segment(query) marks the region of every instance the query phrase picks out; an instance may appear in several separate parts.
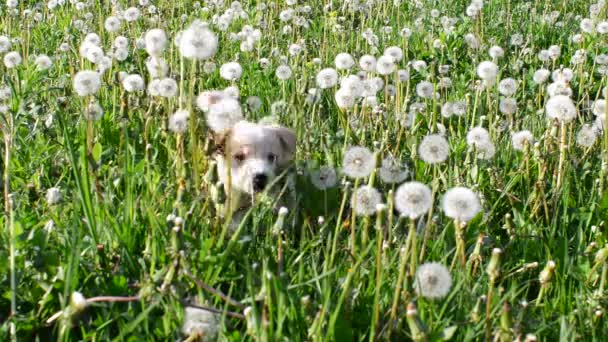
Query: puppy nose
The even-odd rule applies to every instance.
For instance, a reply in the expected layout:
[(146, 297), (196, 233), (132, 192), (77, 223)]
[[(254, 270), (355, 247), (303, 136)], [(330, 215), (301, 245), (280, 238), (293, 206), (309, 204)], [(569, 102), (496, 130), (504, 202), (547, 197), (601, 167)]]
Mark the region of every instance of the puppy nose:
[(260, 191), (264, 189), (266, 187), (268, 179), (267, 175), (262, 173), (258, 173), (260, 174), (255, 174), (253, 178), (253, 187), (254, 191)]

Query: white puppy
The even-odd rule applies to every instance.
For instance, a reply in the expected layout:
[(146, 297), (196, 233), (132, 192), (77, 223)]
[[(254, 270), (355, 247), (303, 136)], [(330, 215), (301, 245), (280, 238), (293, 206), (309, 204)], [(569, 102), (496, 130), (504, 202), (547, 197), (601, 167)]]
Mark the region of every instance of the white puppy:
[(293, 159), (296, 147), (296, 136), (292, 130), (284, 127), (263, 125), (240, 120), (229, 130), (216, 137), (216, 152), (214, 156), (217, 163), (218, 175), (228, 197), (227, 202), (233, 211), (234, 217), (238, 220), (238, 211), (248, 210), (258, 193), (267, 192), (277, 199), (277, 206), (290, 206), (289, 200), (278, 195), (285, 193), (286, 182), (289, 178), (286, 174), (287, 169)]

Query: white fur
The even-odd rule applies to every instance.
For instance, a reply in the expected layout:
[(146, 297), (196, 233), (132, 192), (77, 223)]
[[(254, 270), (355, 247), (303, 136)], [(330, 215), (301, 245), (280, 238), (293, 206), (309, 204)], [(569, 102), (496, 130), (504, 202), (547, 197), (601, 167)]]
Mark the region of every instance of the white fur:
[(242, 121), (233, 126), (226, 139), (223, 154), (216, 155), (220, 181), (229, 189), (232, 195), (238, 192), (252, 196), (261, 189), (254, 189), (253, 180), (258, 173), (267, 176), (267, 186), (272, 184), (281, 169), (291, 161), (295, 148), (295, 135), (288, 129), (281, 127), (266, 126), (248, 122)]

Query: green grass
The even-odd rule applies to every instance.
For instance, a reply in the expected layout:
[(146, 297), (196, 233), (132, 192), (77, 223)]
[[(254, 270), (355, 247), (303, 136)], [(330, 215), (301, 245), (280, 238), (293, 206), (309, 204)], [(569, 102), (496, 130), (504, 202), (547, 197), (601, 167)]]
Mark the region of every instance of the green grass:
[[(21, 1), (19, 8), (34, 11), (27, 18), (0, 5), (0, 35), (18, 39), (8, 51), (19, 51), (24, 62), (15, 69), (0, 65), (0, 85), (11, 89), (2, 118), (2, 205), (0, 245), (0, 340), (172, 340), (189, 338), (181, 332), (185, 304), (194, 304), (218, 311), (219, 340), (438, 340), (454, 333), (451, 340), (524, 339), (529, 333), (541, 340), (601, 340), (608, 335), (606, 278), (608, 271), (606, 245), (608, 134), (602, 131), (594, 145), (585, 149), (575, 142), (581, 125), (594, 122), (587, 102), (601, 98), (608, 81), (594, 57), (608, 53), (608, 35), (583, 33), (582, 43), (571, 42), (582, 18), (589, 18), (589, 1), (486, 1), (481, 15), (474, 19), (465, 16), (467, 1), (422, 1), (419, 7), (408, 1), (380, 1), (367, 11), (350, 12), (337, 0), (331, 10), (322, 9), (330, 1), (301, 1), (310, 6), (309, 25), (284, 34), (278, 12), (289, 7), (281, 0), (276, 8), (256, 10), (257, 1), (242, 1), (249, 18), (233, 20), (226, 33), (211, 25), (219, 37), (219, 50), (212, 60), (218, 66), (212, 74), (203, 73), (203, 62), (182, 61), (173, 37), (196, 19), (210, 21), (230, 5), (200, 12), (191, 1), (157, 0), (157, 17), (142, 9), (142, 17), (113, 34), (103, 30), (103, 21), (115, 12), (108, 1), (91, 1), (91, 6), (79, 12), (73, 5), (36, 9), (34, 1)], [(263, 105), (258, 112), (245, 111), (245, 118), (254, 121), (272, 114), (299, 136), (296, 158), (300, 204), (292, 213), (299, 223), (276, 233), (277, 214), (271, 203), (259, 201), (239, 230), (231, 231), (213, 208), (214, 175), (209, 175), (211, 140), (202, 114), (193, 103), (199, 92), (231, 86), (219, 76), (219, 65), (238, 60), (244, 73), (236, 83), (243, 108), (247, 96), (260, 96)], [(345, 148), (354, 145), (366, 146), (382, 157), (392, 153), (409, 167), (412, 179), (431, 186), (435, 195), (432, 213), (418, 225), (417, 238), (408, 244), (409, 221), (386, 211), (379, 217), (353, 217), (349, 206), (354, 185), (369, 184), (377, 188), (390, 205), (389, 193), (397, 188), (373, 176), (319, 192), (308, 179), (312, 170), (324, 164), (340, 169)], [(381, 56), (386, 46), (401, 46), (405, 55), (398, 68), (406, 69), (408, 61), (424, 60), (429, 67), (419, 73), (410, 67), (411, 78), (404, 83), (389, 77), (401, 100), (378, 93), (381, 113), (367, 109), (340, 111), (334, 100), (335, 87), (322, 91), (319, 103), (306, 103), (307, 89), (315, 87), (315, 74), (324, 67), (334, 67), (334, 55), (343, 52)], [(441, 210), (441, 195), (454, 186), (471, 187), (480, 197), (483, 209), (464, 229), (466, 266), (455, 263), (451, 270), (453, 285), (445, 299), (432, 300), (416, 295), (412, 270), (422, 263), (435, 261), (451, 267), (456, 251), (454, 223)], [(78, 97), (71, 84), (74, 73), (95, 68), (77, 52), (87, 32), (99, 33), (106, 53), (119, 33), (129, 39), (129, 56), (124, 62), (114, 61), (95, 97), (105, 111), (101, 121), (88, 122), (84, 114), (89, 98)], [(135, 40), (151, 28), (163, 28), (170, 39), (163, 56), (169, 64), (169, 76), (183, 81), (182, 96), (168, 99), (147, 96), (146, 91), (126, 94), (117, 80), (117, 72), (139, 73), (149, 82), (145, 50), (134, 48)], [(476, 65), (487, 59), (490, 46), (502, 46), (506, 56), (497, 60), (499, 79), (511, 77), (518, 81), (512, 131), (530, 129), (537, 142), (526, 155), (512, 148), (508, 118), (497, 110), (500, 96), (496, 87), (476, 92)], [(545, 86), (532, 83), (533, 72), (543, 67), (551, 71), (568, 66), (575, 72), (570, 85), (580, 115), (565, 127), (565, 144), (561, 141), (559, 124), (547, 121), (543, 108), (548, 97)], [(451, 147), (448, 161), (434, 166), (423, 163), (416, 151), (422, 137), (438, 131), (442, 124)], [(480, 124), (491, 131), (496, 153), (491, 160), (479, 160), (465, 142), (468, 130)], [(438, 85), (440, 65), (450, 65), (451, 88), (440, 90), (436, 101), (417, 97), (415, 87), (423, 79)], [(252, 52), (241, 52), (229, 35), (248, 24), (261, 29), (263, 37)], [(166, 129), (169, 116), (180, 107), (179, 98), (191, 112), (192, 131), (179, 137)], [(466, 100), (467, 112), (461, 117), (443, 118), (440, 113), (443, 102)], [(401, 126), (398, 113), (421, 101), (426, 109), (416, 115), (414, 127)], [(458, 19), (451, 34), (444, 32), (439, 19), (430, 17), (431, 9)], [(294, 74), (290, 80), (280, 83), (274, 73), (284, 55)], [(558, 44), (562, 54), (554, 61), (540, 62), (537, 53)], [(37, 71), (34, 59), (40, 53), (53, 57), (52, 69)], [(82, 311), (69, 302), (74, 291), (93, 299)], [(44, 196), (51, 187), (60, 187), (63, 199), (50, 206)], [(369, 46), (361, 34), (369, 27), (378, 35), (378, 48)], [(570, 65), (571, 58), (579, 48), (588, 52), (584, 65)], [(463, 39), (468, 32), (476, 35), (482, 47), (471, 50)], [(486, 271), (494, 248), (502, 249), (497, 267)], [(299, 56), (288, 56), (289, 44), (305, 42)], [(523, 47), (508, 44), (513, 34), (523, 34)], [(178, 230), (166, 218), (172, 214), (185, 220)], [(556, 266), (542, 283), (540, 275), (551, 260)], [(271, 114), (272, 104), (284, 100), (286, 109)], [(555, 10), (561, 11), (554, 24), (543, 19)], [(408, 40), (398, 34), (405, 26), (413, 30)], [(259, 58), (270, 58), (271, 67), (261, 68)], [(68, 52), (58, 51), (62, 42), (71, 44)], [(136, 3), (119, 1), (124, 9)], [(608, 15), (605, 6), (597, 18)], [(432, 46), (438, 38), (444, 47)]]

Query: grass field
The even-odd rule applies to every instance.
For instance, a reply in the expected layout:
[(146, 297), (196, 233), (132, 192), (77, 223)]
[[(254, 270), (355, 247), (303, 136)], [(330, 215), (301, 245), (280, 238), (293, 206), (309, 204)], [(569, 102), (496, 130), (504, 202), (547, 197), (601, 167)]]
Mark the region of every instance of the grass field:
[[(450, 340), (548, 341), (603, 340), (608, 336), (608, 183), (608, 132), (605, 128), (608, 66), (608, 6), (605, 1), (427, 0), (377, 0), (193, 1), (149, 0), (67, 1), (2, 0), (0, 7), (0, 100), (2, 213), (0, 219), (0, 341), (219, 340), (299, 341)], [(260, 194), (239, 227), (233, 230), (223, 211), (227, 200), (214, 168), (212, 134), (242, 119), (291, 127), (298, 136), (295, 160), (297, 206), (279, 214), (271, 196)], [(211, 94), (220, 100), (208, 103)]]

